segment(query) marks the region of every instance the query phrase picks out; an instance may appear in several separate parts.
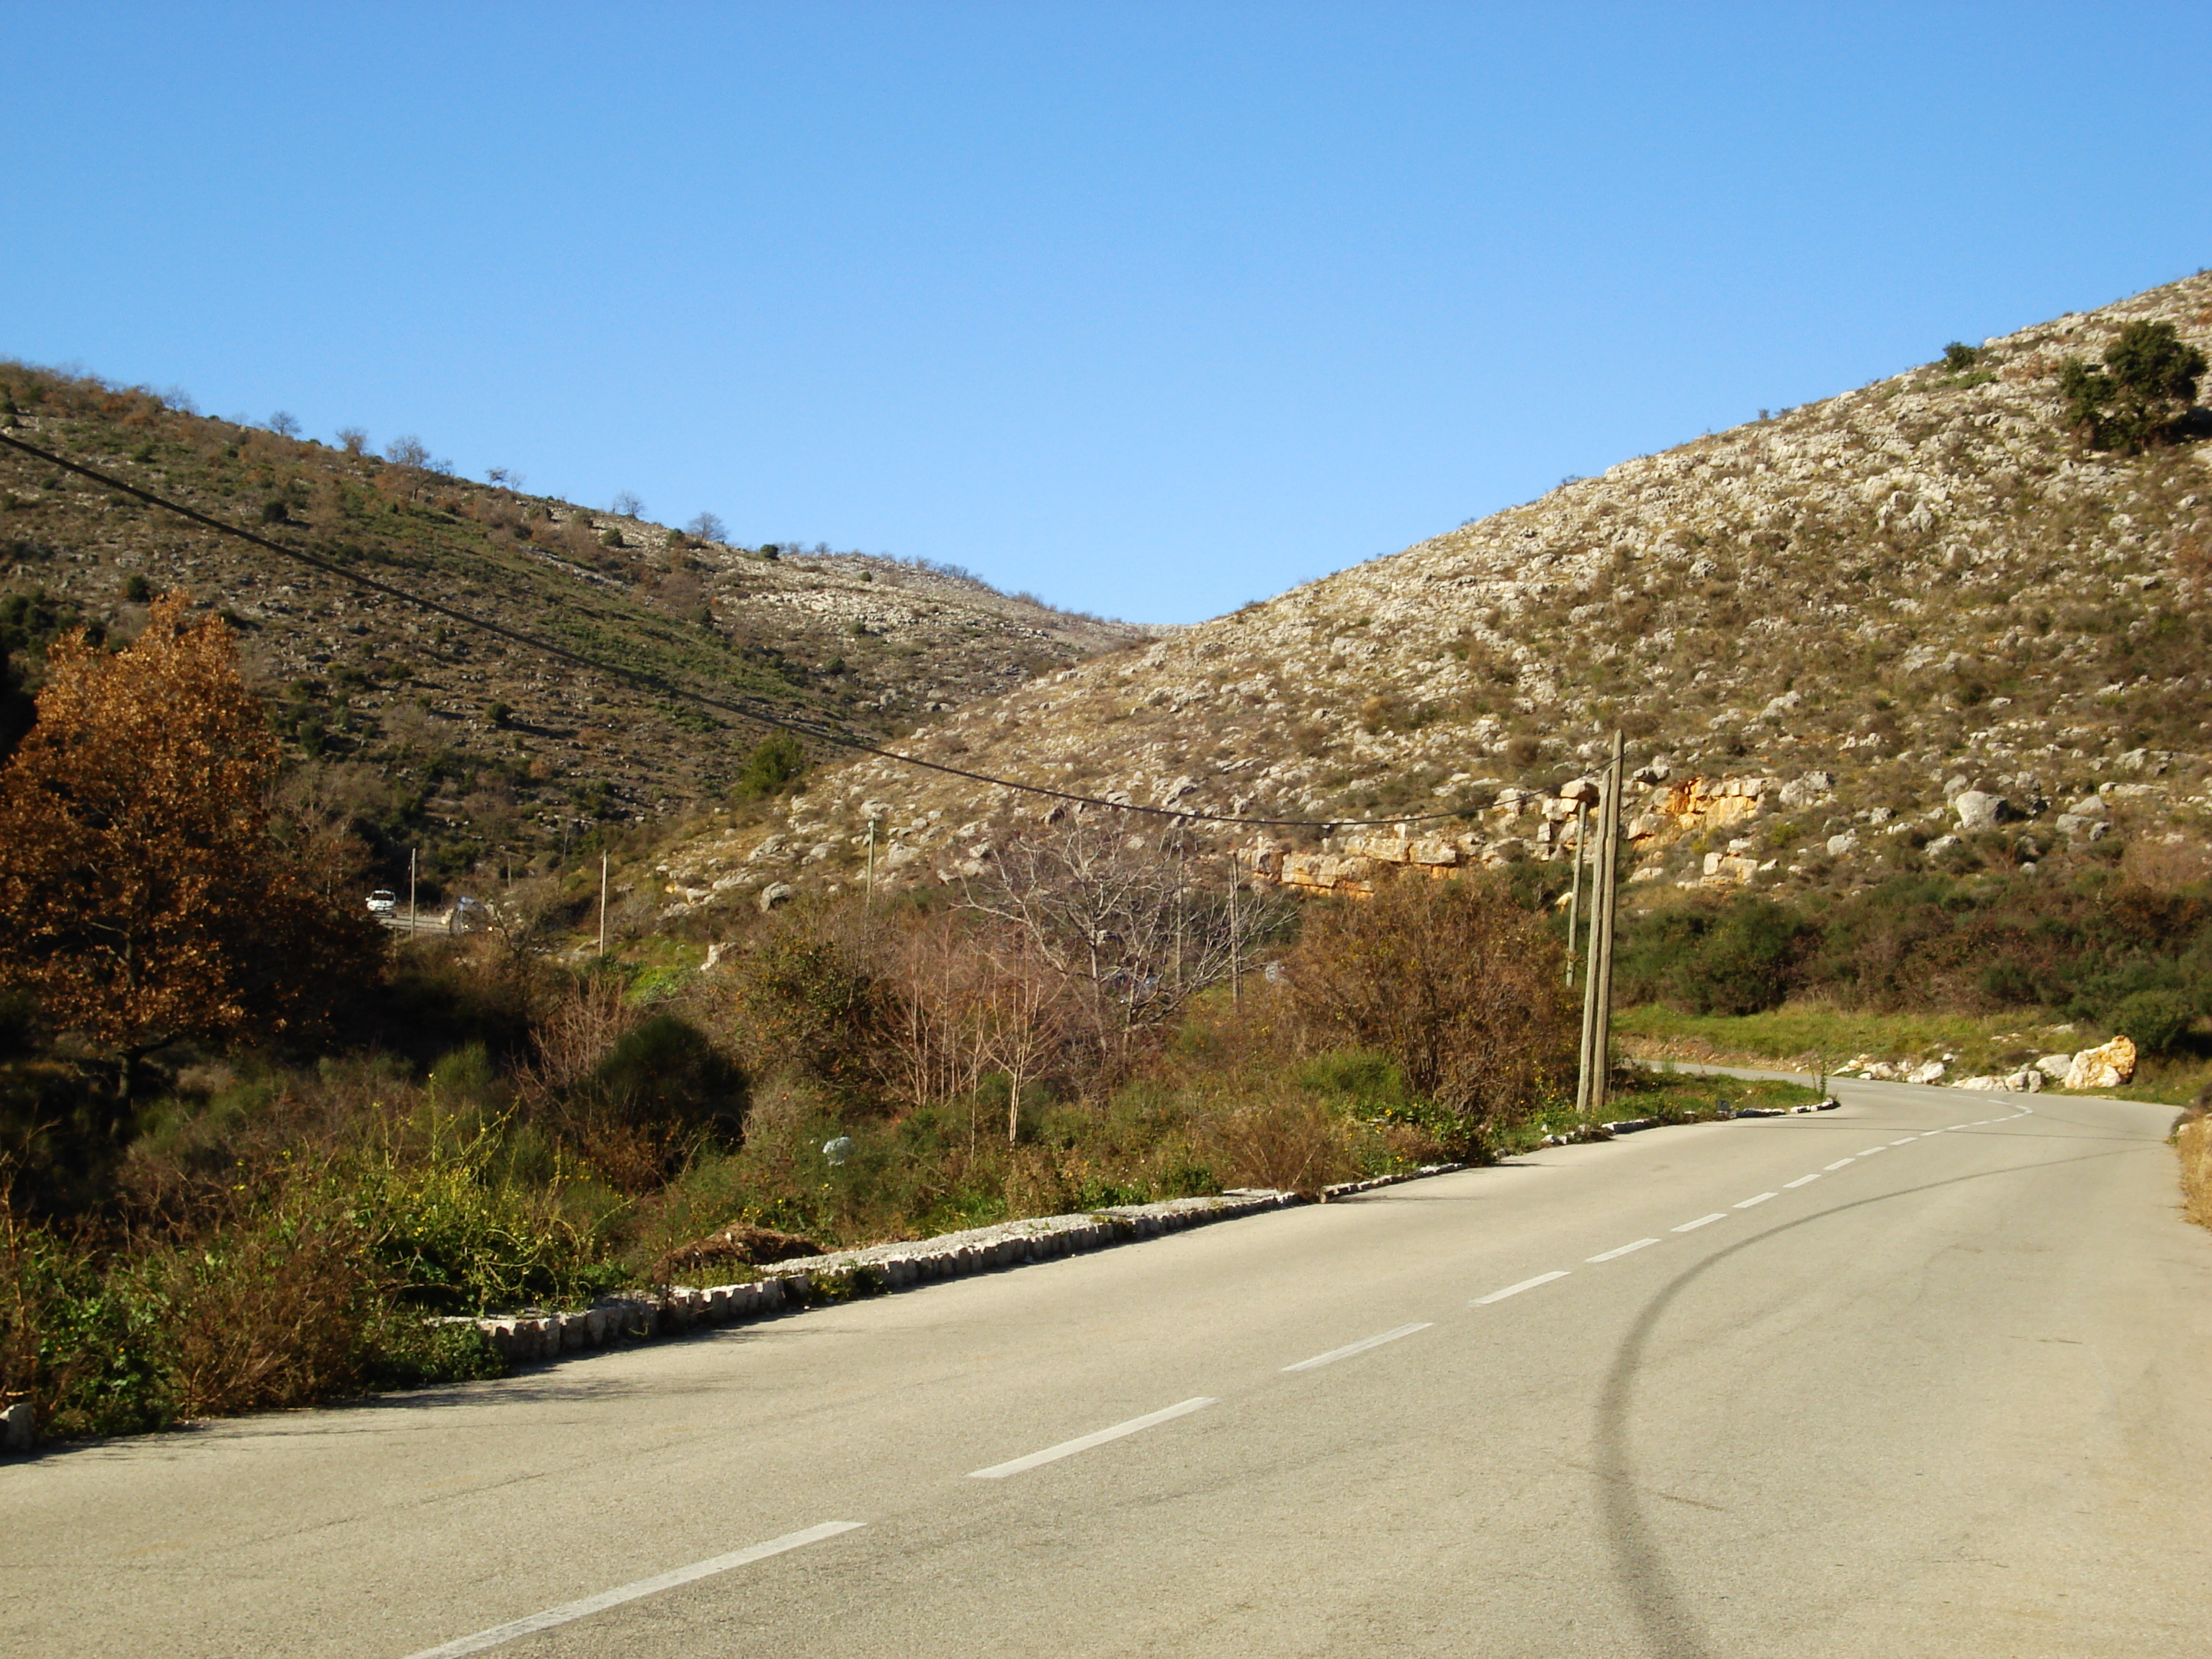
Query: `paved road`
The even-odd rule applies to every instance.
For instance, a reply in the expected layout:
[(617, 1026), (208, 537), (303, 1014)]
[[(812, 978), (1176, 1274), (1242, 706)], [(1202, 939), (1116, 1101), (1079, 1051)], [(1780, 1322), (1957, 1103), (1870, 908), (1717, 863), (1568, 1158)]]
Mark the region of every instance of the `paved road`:
[[(2212, 1517), (2212, 1240), (2176, 1218), (2168, 1111), (2137, 1104), (1844, 1083), (1840, 1112), (1659, 1131), (1062, 1261), (563, 1365), (513, 1381), (53, 1454), (0, 1469), (0, 1647), (10, 1655), (652, 1656), (1334, 1655), (2200, 1656), (2212, 1649), (2203, 1553)], [(552, 1623), (496, 1640), (497, 1627), (551, 1611)]]

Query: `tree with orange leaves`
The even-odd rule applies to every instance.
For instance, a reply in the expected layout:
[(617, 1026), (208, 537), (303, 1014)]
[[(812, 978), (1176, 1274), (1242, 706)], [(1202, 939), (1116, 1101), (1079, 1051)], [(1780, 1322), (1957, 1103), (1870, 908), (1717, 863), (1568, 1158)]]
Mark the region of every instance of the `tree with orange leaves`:
[(53, 644), (32, 729), (0, 770), (0, 982), (27, 988), (52, 1023), (102, 1044), (118, 1061), (118, 1099), (128, 1101), (137, 1062), (162, 1047), (185, 1039), (260, 1041), (309, 1035), (326, 1022), (337, 1002), (373, 973), (383, 945), (374, 920), (343, 909), (270, 835), (270, 797), (280, 757), (264, 711), (240, 676), (235, 637), (219, 617), (188, 618), (184, 594), (157, 599), (144, 632), (123, 652), (105, 653), (77, 629)]

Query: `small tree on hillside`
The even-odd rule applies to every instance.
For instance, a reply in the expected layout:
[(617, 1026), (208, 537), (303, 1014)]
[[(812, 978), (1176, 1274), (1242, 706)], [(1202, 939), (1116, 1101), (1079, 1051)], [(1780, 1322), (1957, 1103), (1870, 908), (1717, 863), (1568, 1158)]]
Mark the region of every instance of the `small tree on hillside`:
[(2057, 371), (2068, 426), (2094, 447), (2133, 453), (2170, 437), (2192, 404), (2208, 360), (2201, 350), (2185, 343), (2169, 322), (2136, 320), (2124, 325), (2118, 338), (2104, 354), (2104, 368), (2095, 368), (2079, 359), (2067, 360)]
[(307, 862), (271, 835), (270, 795), (279, 755), (264, 710), (240, 678), (234, 637), (218, 617), (188, 623), (182, 594), (157, 599), (145, 632), (120, 654), (102, 653), (77, 629), (52, 646), (34, 726), (0, 773), (0, 983), (28, 989), (52, 1021), (104, 1044), (118, 1062), (118, 1099), (128, 1100), (137, 1061), (179, 1039), (264, 1039), (309, 1031), (326, 1020), (336, 1002), (374, 972), (382, 939), (373, 921), (320, 889)]
[(765, 799), (785, 794), (801, 781), (808, 767), (805, 749), (794, 735), (781, 730), (773, 732), (753, 750), (732, 787), (732, 794), (740, 800)]

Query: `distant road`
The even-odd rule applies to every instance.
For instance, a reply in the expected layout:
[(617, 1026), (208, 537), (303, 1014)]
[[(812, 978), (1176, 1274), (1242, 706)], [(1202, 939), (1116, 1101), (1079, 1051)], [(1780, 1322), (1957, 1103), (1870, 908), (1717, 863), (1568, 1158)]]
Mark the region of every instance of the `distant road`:
[(1039, 1266), (563, 1364), (514, 1380), (50, 1454), (0, 1468), (0, 1650), (19, 1656), (599, 1656), (912, 1659), (916, 1656), (1661, 1656), (1715, 1659), (2202, 1656), (2212, 1649), (2212, 1238), (2178, 1219), (2166, 1108), (1842, 1081), (1839, 1112), (1656, 1131)]

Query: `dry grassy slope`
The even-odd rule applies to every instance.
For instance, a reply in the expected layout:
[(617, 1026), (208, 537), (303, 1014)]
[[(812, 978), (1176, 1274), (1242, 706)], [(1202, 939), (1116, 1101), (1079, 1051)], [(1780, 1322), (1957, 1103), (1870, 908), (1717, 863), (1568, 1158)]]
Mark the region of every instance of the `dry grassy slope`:
[[(627, 667), (883, 735), (1154, 630), (1066, 614), (940, 570), (859, 556), (764, 557), (720, 544), (679, 542), (666, 528), (195, 416), (146, 393), (0, 362), (0, 420), (32, 442), (411, 588)], [(683, 707), (616, 680), (568, 668), (217, 535), (10, 452), (0, 452), (0, 601), (43, 595), (38, 612), (73, 614), (129, 632), (143, 611), (125, 596), (133, 577), (228, 608), (246, 635), (249, 659), (305, 746), (367, 766), (423, 800), (429, 818), (490, 841), (526, 840), (584, 802), (609, 817), (640, 817), (717, 793), (762, 733), (747, 728), (727, 737)], [(258, 526), (270, 501), (285, 503), (286, 522)], [(489, 718), (497, 703), (510, 709), (504, 729)]]
[[(2212, 347), (2212, 279), (2202, 276), (1990, 343), (1978, 372), (1958, 377), (1930, 366), (1568, 483), (1537, 501), (1166, 639), (1072, 667), (962, 712), (914, 741), (921, 754), (1027, 781), (1207, 810), (1339, 817), (1463, 806), (1435, 861), (1547, 854), (1562, 805), (1510, 792), (1549, 789), (1585, 770), (1614, 725), (1667, 782), (1638, 804), (1645, 879), (1695, 879), (1741, 841), (1722, 878), (1852, 884), (1924, 856), (1916, 844), (1956, 827), (1945, 793), (1961, 777), (2028, 816), (1981, 856), (2064, 858), (2086, 823), (2056, 824), (2067, 804), (2105, 784), (2118, 818), (2193, 836), (2204, 817), (2206, 552), (2212, 545), (2212, 471), (2203, 444), (2134, 459), (2084, 452), (2062, 432), (2051, 370), (2065, 356), (2096, 356), (2126, 319), (2160, 317)], [(681, 846), (665, 868), (682, 902), (792, 877), (843, 878), (866, 816), (883, 819), (894, 869), (946, 872), (973, 860), (1037, 804), (876, 761), (826, 778), (763, 848), (754, 831)], [(1359, 869), (1308, 861), (1292, 871), (1320, 883)], [(1326, 851), (1386, 852), (1339, 836)]]

